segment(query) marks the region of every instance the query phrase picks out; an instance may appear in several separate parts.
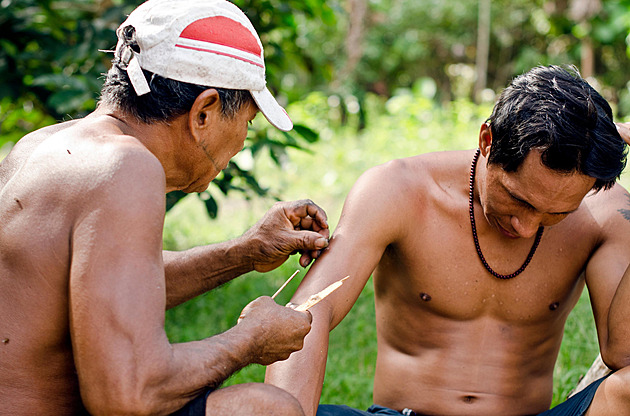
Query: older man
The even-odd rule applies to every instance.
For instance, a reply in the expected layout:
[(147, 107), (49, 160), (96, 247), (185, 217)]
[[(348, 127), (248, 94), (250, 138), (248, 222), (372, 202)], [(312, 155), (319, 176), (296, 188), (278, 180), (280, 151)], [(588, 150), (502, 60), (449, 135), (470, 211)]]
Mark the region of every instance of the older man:
[(324, 375), (329, 333), (349, 311), (372, 272), (374, 280), (378, 352), (374, 383), (374, 405), (366, 412), (342, 406), (320, 406), (317, 415), (401, 414), (482, 416), (531, 415), (548, 411), (552, 397), (553, 369), (562, 340), (564, 324), (586, 284), (590, 293), (603, 360), (617, 371), (544, 415), (630, 415), (630, 271), (624, 275), (630, 261), (630, 194), (615, 182), (625, 166), (625, 146), (612, 120), (612, 111), (604, 99), (580, 77), (557, 67), (538, 67), (515, 79), (501, 94), (490, 118), (480, 128), (477, 150), (446, 152), (405, 158), (371, 169), (360, 178), (348, 196), (339, 223), (326, 253), (314, 264), (293, 299), (298, 302), (339, 277), (351, 276), (338, 291), (311, 309), (314, 321), (303, 350), (268, 368), (267, 381), (290, 391), (299, 399), (308, 415), (316, 413)]
[(175, 190), (201, 192), (243, 146), (249, 123), (260, 110), (272, 124), (285, 131), (292, 128), (291, 120), (267, 90), (262, 45), (250, 22), (238, 8), (224, 0), (151, 0), (137, 8), (119, 28), (115, 58), (102, 91), (98, 110), (86, 117), (39, 130), (22, 138), (0, 166), (0, 404), (0, 413), (9, 415), (134, 414), (250, 414), (302, 415), (298, 402), (280, 389), (258, 383), (212, 390), (230, 375), (250, 363), (269, 364), (301, 348), (304, 336), (310, 330), (310, 315), (277, 305), (269, 298), (259, 298), (247, 306), (238, 325), (224, 333), (196, 342), (170, 344), (163, 329), (165, 310), (251, 270), (268, 271), (280, 265), (296, 250), (303, 251), (302, 264), (306, 265), (329, 243), (325, 212), (308, 200), (275, 205), (258, 224), (237, 240), (178, 253), (162, 253), (165, 193)]

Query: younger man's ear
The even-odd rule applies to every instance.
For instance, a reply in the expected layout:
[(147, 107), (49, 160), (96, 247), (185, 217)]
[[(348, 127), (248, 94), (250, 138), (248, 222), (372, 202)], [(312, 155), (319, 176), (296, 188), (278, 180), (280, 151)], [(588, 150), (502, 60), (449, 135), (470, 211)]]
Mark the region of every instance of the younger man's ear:
[(196, 98), (191, 107), (189, 114), (189, 126), (192, 132), (193, 131), (206, 128), (212, 125), (216, 117), (220, 116), (221, 110), (221, 104), (220, 97), (216, 89), (210, 88), (205, 90)]
[(492, 133), (490, 123), (486, 122), (481, 125), (479, 136), (479, 148), (483, 157), (488, 157), (492, 143)]

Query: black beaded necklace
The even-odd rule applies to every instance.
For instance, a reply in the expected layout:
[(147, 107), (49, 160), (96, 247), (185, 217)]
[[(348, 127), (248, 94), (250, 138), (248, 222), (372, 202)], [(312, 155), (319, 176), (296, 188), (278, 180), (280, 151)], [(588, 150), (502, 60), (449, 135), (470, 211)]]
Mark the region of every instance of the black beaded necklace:
[(474, 181), (476, 166), (480, 153), (478, 148), (472, 161), (470, 177), (469, 192), (469, 211), (473, 237), (477, 253), (484, 267), (495, 277), (501, 279), (511, 279), (523, 272), (530, 262), (540, 242), (544, 229), (543, 225), (539, 227), (532, 247), (524, 263), (518, 270), (513, 273), (506, 275), (499, 274), (490, 267), (482, 253), (478, 238), (475, 224), (473, 199), (474, 195)]

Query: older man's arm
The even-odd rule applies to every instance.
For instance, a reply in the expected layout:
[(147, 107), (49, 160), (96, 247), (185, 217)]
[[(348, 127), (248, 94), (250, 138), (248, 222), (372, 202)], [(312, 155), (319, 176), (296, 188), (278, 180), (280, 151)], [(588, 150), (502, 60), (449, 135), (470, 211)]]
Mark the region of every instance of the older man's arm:
[(318, 257), (321, 250), (328, 246), (329, 231), (325, 211), (308, 199), (290, 202), (283, 202), (275, 204), (258, 223), (240, 237), (223, 243), (197, 247), (181, 252), (164, 251), (163, 256), (166, 276), (167, 308), (173, 307), (250, 271), (268, 272), (283, 264), (293, 252), (301, 252), (300, 264), (305, 267), (314, 259)]
[[(304, 337), (310, 328), (310, 316), (278, 305), (268, 297), (259, 298), (244, 309), (240, 323), (223, 333), (199, 341), (171, 344), (164, 331), (165, 283), (162, 261), (162, 226), (164, 218), (161, 173), (162, 167), (144, 152), (127, 153), (108, 178), (77, 198), (82, 208), (74, 224), (71, 237), (72, 257), (68, 290), (68, 313), (73, 356), (83, 402), (90, 414), (170, 414), (183, 406), (202, 391), (219, 384), (237, 370), (251, 363), (266, 365), (280, 359), (286, 359), (290, 353), (301, 348)], [(137, 170), (136, 166), (145, 166), (145, 170)]]

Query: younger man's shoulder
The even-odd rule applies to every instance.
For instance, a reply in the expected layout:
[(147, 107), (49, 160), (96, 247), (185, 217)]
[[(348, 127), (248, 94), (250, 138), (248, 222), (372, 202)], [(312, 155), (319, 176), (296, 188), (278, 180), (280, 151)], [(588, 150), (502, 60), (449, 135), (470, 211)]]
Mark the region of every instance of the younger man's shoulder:
[(620, 215), (630, 221), (630, 194), (622, 184), (616, 183), (612, 188), (605, 190), (603, 189), (597, 192), (592, 192), (585, 197), (583, 203), (590, 215), (600, 223)]
[(466, 198), (469, 180), (470, 166), (474, 153), (473, 149), (465, 151), (448, 151), (422, 154), (411, 157), (392, 160), (367, 170), (356, 182), (348, 196), (346, 205), (353, 207), (369, 207), (374, 211), (381, 211), (383, 215), (390, 215), (393, 208), (401, 217), (408, 210), (415, 212), (428, 212), (444, 202)]
[(371, 181), (377, 181), (389, 184), (393, 187), (404, 187), (408, 186), (423, 187), (432, 185), (447, 186), (449, 182), (468, 177), (474, 150), (464, 150), (462, 151), (446, 151), (426, 153), (406, 158), (395, 159), (367, 170), (362, 176)]

